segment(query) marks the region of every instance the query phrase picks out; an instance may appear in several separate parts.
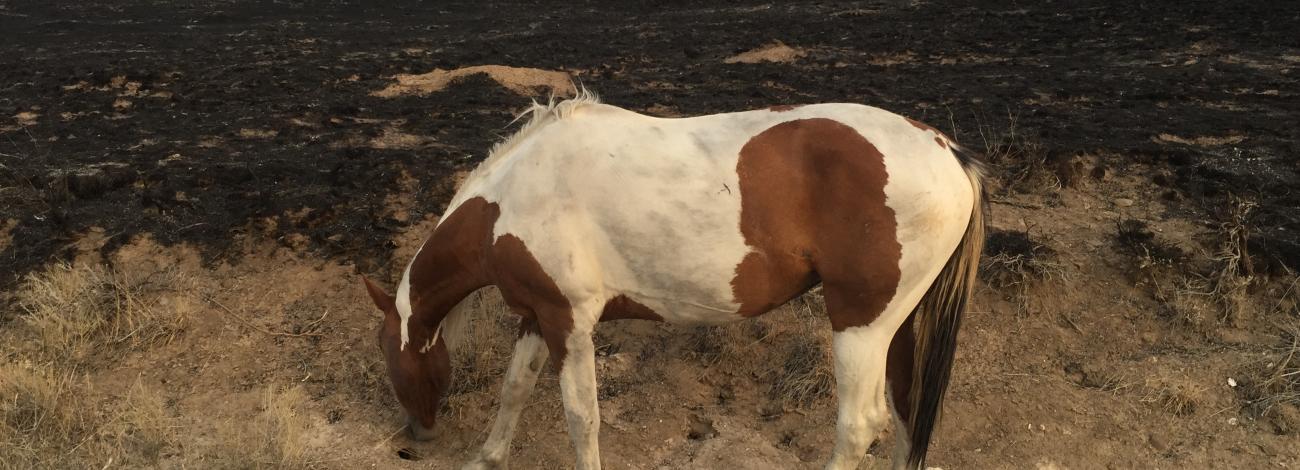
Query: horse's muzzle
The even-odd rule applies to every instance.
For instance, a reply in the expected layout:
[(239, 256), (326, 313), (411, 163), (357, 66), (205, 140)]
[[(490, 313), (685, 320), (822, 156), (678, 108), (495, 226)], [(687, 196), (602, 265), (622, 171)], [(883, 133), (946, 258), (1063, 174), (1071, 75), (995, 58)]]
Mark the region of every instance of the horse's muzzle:
[(418, 441), (427, 441), (432, 440), (435, 436), (434, 431), (430, 428), (426, 428), (420, 423), (418, 419), (408, 418), (408, 428), (411, 438)]

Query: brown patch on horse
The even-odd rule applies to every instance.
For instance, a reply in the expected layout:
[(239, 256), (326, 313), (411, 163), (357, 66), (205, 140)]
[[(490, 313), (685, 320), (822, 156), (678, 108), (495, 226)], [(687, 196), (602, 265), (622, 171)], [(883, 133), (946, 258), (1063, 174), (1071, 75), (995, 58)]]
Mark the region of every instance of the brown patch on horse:
[(949, 142), (951, 139), (943, 133), (928, 125), (912, 119), (904, 117), (905, 120), (913, 126), (923, 131), (933, 131), (936, 135), (935, 140), (937, 144), (946, 149), (949, 148)]
[(776, 105), (767, 108), (768, 111), (775, 112), (785, 112), (793, 110), (803, 106), (804, 105)]
[(901, 244), (897, 242), (895, 212), (885, 204), (884, 188), (888, 179), (882, 153), (854, 129), (831, 119), (817, 118), (789, 121), (770, 128), (750, 139), (741, 150), (737, 168), (741, 198), (741, 231), (751, 251), (738, 266), (731, 285), (742, 316), (754, 316), (770, 310), (808, 289), (819, 280), (824, 284), (829, 317), (835, 331), (868, 324), (881, 314), (895, 293), (900, 277)]
[(410, 269), (410, 298), (412, 310), (411, 324), (419, 323), (420, 328), (410, 328), (409, 335), (411, 344), (422, 345), (451, 308), (471, 293), (489, 282), (481, 260), (492, 242), (492, 231), (500, 212), (499, 206), (479, 196), (465, 201), (442, 221), (412, 262)]
[(638, 319), (658, 321), (663, 321), (663, 317), (651, 309), (623, 295), (618, 295), (606, 302), (601, 314), (600, 321), (606, 321), (624, 319)]
[(562, 368), (567, 350), (565, 344), (574, 324), (571, 305), (554, 280), (542, 267), (521, 239), (511, 233), (498, 236), (492, 247), (488, 258), (495, 282), (507, 304), (524, 317), (524, 323), (536, 322), (538, 331), (547, 344), (553, 358), (557, 371)]

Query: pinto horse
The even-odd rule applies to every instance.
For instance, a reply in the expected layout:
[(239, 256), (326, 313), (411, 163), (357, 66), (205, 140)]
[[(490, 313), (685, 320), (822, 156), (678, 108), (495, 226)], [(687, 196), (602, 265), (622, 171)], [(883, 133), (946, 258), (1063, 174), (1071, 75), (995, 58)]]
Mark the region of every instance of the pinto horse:
[(522, 324), (501, 392), (499, 411), (483, 448), (465, 468), (504, 468), (519, 415), (548, 356), (557, 370), (577, 469), (600, 469), (598, 403), (592, 334), (597, 322), (616, 319), (645, 319), (682, 324), (720, 324), (763, 314), (821, 283), (831, 326), (838, 407), (837, 438), (827, 469), (855, 469), (892, 413), (900, 432), (893, 464), (900, 469), (922, 467), (949, 378), (959, 323), (971, 293), (983, 240), (981, 165), (977, 157), (931, 127), (876, 108), (852, 104), (818, 104), (674, 119), (650, 117), (602, 103), (585, 91), (572, 99), (531, 107), (531, 119), (515, 135), (498, 145), (464, 182), (435, 228), (406, 269), (394, 296), (365, 279), (366, 290), (385, 315), (378, 335), (391, 382), (415, 439), (428, 439), (450, 380), (449, 347), (454, 347), (467, 318), (461, 300), (482, 287), (494, 284)]

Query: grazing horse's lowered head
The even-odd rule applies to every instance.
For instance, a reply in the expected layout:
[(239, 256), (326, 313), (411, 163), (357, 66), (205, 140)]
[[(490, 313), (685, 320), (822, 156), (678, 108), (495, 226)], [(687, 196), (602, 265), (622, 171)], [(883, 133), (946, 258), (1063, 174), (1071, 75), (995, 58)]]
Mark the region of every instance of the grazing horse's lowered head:
[(450, 384), (451, 377), (449, 355), (445, 341), (438, 341), (422, 351), (416, 348), (403, 347), (401, 329), (402, 321), (394, 298), (368, 279), (363, 279), (366, 289), (377, 307), (384, 313), (378, 333), (379, 346), (385, 358), (389, 377), (398, 400), (408, 413), (407, 422), (411, 436), (417, 440), (428, 440), (434, 437), (432, 430), (444, 395)]
[(465, 180), (431, 234), (407, 267), (394, 296), (365, 280), (366, 289), (384, 315), (379, 337), (395, 394), (408, 414), (412, 437), (427, 440), (451, 379), (449, 359), (468, 317), (459, 306), (473, 291), (495, 284), (511, 312), (520, 317), (520, 330), (502, 386), (499, 410), (482, 449), (466, 469), (504, 468), (519, 416), (547, 360), (557, 372), (569, 432), (579, 470), (600, 469), (599, 410), (593, 334), (598, 321), (635, 319), (687, 324), (717, 324), (761, 315), (821, 283), (831, 330), (838, 409), (835, 444), (826, 469), (853, 470), (892, 417), (896, 432), (895, 468), (923, 468), (949, 379), (958, 329), (972, 291), (984, 234), (981, 164), (977, 157), (932, 127), (877, 108), (853, 104), (817, 104), (675, 119), (657, 118), (602, 104), (585, 92), (573, 99), (531, 107), (531, 118), (517, 134), (499, 145)]

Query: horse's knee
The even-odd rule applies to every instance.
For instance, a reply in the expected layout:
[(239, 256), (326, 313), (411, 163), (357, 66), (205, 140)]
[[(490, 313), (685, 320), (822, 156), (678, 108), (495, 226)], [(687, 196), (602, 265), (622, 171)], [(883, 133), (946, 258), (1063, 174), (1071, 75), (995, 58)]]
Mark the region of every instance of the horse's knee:
[(866, 451), (874, 437), (873, 427), (872, 423), (865, 419), (852, 419), (837, 424), (840, 444), (843, 448), (843, 451), (851, 455), (857, 455)]

